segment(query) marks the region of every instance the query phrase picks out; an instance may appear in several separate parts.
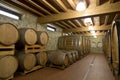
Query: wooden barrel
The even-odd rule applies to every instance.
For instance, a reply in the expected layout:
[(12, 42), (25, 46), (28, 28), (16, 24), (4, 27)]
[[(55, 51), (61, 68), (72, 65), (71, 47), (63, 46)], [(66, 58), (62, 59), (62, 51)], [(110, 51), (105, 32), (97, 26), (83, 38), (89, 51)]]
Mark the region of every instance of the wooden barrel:
[(71, 52), (69, 51), (62, 50), (62, 52), (66, 53), (68, 56), (69, 60), (69, 64), (73, 64), (74, 63), (73, 60), (73, 56)]
[(3, 79), (7, 78), (13, 75), (17, 69), (18, 68), (18, 64), (17, 59), (13, 56), (0, 56), (0, 80)]
[(112, 48), (112, 63), (115, 73), (120, 74), (120, 21), (116, 21), (112, 27), (111, 32), (111, 38), (112, 42), (111, 40), (112, 44), (111, 42)]
[(12, 25), (14, 24), (7, 23), (3, 23), (5, 24), (0, 24), (0, 43), (4, 45), (11, 45), (17, 42), (19, 38), (19, 34), (17, 29), (16, 26)]
[(63, 37), (59, 37), (58, 42), (58, 48), (61, 49), (66, 49), (66, 36), (61, 36)]
[(45, 53), (47, 52), (40, 52), (36, 54), (37, 64), (40, 65), (45, 66), (47, 62), (48, 58), (47, 54)]
[[(65, 49), (65, 50), (81, 50), (81, 51), (84, 51), (82, 50), (83, 48), (82, 48), (82, 36), (77, 36), (77, 35), (76, 36), (62, 36), (62, 37), (61, 36), (58, 43), (59, 43), (59, 47), (60, 45), (63, 47), (62, 49)], [(61, 42), (61, 41), (63, 41)], [(61, 49), (61, 48), (60, 49)]]
[(31, 28), (22, 28), (20, 29), (19, 30), (20, 38), (17, 43), (18, 46), (22, 46), (26, 44), (27, 45), (34, 45), (37, 41), (37, 34), (35, 30)]
[(74, 53), (75, 51), (76, 58), (78, 61), (79, 57), (78, 51), (76, 51), (75, 49)]
[(68, 66), (69, 64), (69, 59), (67, 55), (68, 54), (63, 53), (65, 52), (59, 51), (54, 51), (50, 52), (46, 52), (48, 53), (48, 59), (52, 64), (60, 66)]
[(18, 60), (19, 65), (18, 70), (22, 71), (27, 70), (27, 71), (32, 69), (36, 64), (36, 58), (34, 54), (30, 53), (25, 53), (22, 51), (20, 52), (16, 52), (15, 55)]
[(46, 45), (48, 42), (48, 38), (49, 40), (47, 32), (41, 31), (37, 31), (37, 35), (38, 39), (37, 40), (37, 44)]
[(70, 51), (72, 55), (74, 63), (75, 61), (76, 63), (77, 58), (76, 60), (76, 55), (74, 51)]
[(108, 32), (107, 32), (105, 36), (105, 40), (104, 45), (105, 43), (105, 49), (106, 57), (109, 63), (111, 63), (111, 35), (110, 31)]

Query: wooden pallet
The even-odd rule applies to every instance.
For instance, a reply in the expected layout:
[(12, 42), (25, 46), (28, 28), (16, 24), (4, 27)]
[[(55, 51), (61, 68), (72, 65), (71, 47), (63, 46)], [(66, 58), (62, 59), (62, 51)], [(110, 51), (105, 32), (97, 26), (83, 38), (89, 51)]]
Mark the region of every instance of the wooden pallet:
[(14, 55), (15, 47), (15, 45), (5, 46), (1, 44), (0, 45), (0, 55)]
[(54, 68), (65, 70), (63, 69), (67, 68), (63, 65), (64, 66), (59, 66), (51, 64), (50, 63), (49, 67)]
[(24, 48), (25, 52), (26, 53), (33, 52), (33, 53), (42, 51), (46, 51), (45, 47), (46, 48), (47, 47), (39, 45), (35, 45), (29, 46), (30, 45), (25, 45), (25, 50)]
[(34, 67), (30, 70), (29, 71), (25, 70), (22, 72), (16, 72), (22, 75), (25, 75), (32, 72), (45, 67), (46, 66), (42, 66), (38, 65)]

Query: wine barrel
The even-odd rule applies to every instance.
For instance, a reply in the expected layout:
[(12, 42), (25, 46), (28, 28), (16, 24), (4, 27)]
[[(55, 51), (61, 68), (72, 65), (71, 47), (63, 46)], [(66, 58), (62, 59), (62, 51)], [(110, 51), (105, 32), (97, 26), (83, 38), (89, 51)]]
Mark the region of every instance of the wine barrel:
[(69, 51), (62, 50), (62, 52), (66, 53), (69, 59), (69, 64), (73, 64), (74, 63), (73, 60), (73, 56), (71, 52)]
[(116, 21), (112, 27), (111, 30), (111, 40), (112, 44), (111, 42), (112, 48), (112, 63), (114, 70), (116, 74), (120, 74), (120, 21)]
[(37, 64), (40, 65), (45, 66), (47, 62), (48, 57), (47, 56), (46, 52), (40, 52), (36, 54)]
[(72, 55), (74, 63), (75, 61), (76, 63), (77, 58), (76, 60), (76, 55), (74, 51), (70, 51)]
[(37, 31), (37, 35), (38, 39), (37, 40), (37, 44), (46, 45), (48, 42), (48, 36), (47, 32), (41, 31)]
[(19, 65), (18, 70), (22, 71), (27, 70), (28, 71), (32, 69), (36, 64), (36, 59), (35, 55), (31, 53), (26, 53), (25, 55), (24, 51), (19, 51), (21, 52), (16, 52), (15, 55), (18, 60)]
[(13, 75), (17, 69), (18, 68), (18, 64), (17, 59), (13, 56), (0, 56), (0, 80), (3, 79), (7, 78)]
[(68, 54), (63, 53), (65, 52), (57, 51), (53, 51), (51, 52), (47, 52), (48, 54), (48, 59), (51, 63), (55, 65), (62, 66), (62, 65), (67, 67), (69, 64), (69, 59), (67, 55)]
[(22, 46), (26, 44), (27, 45), (34, 45), (37, 41), (37, 34), (35, 30), (31, 28), (22, 28), (20, 29), (19, 30), (20, 38), (17, 43), (18, 46)]
[(61, 36), (63, 37), (59, 37), (58, 42), (58, 48), (61, 49), (66, 49), (66, 36)]
[[(61, 48), (59, 49), (72, 50), (79, 50), (83, 51), (82, 40), (82, 36), (76, 36), (78, 35), (74, 36), (64, 36), (60, 37), (58, 43), (60, 47), (63, 47)], [(58, 46), (58, 48), (59, 48), (59, 47)]]
[(105, 47), (105, 51), (106, 57), (109, 63), (111, 63), (111, 35), (110, 31), (106, 33), (105, 38), (105, 43), (104, 41)]
[(3, 23), (5, 24), (0, 24), (0, 43), (4, 45), (11, 45), (17, 42), (19, 38), (19, 34), (17, 29), (16, 26), (12, 25), (14, 24), (7, 23)]

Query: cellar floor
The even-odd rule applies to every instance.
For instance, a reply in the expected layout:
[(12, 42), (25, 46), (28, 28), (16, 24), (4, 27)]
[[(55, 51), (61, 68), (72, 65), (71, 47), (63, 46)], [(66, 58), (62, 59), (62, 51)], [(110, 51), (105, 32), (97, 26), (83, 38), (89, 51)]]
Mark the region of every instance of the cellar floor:
[(63, 70), (58, 69), (54, 68), (46, 68), (40, 69), (31, 73), (30, 73), (26, 75), (21, 75), (23, 76), (19, 75), (15, 76), (16, 77), (12, 80), (114, 80), (114, 78), (106, 60), (103, 54), (89, 54), (89, 55), (80, 60), (75, 63), (71, 65), (67, 68)]

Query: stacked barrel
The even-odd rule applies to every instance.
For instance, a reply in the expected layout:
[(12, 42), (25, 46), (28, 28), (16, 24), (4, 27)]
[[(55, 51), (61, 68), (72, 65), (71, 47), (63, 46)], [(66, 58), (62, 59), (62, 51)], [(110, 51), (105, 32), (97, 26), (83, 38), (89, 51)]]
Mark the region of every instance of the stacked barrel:
[(28, 72), (32, 70), (35, 66), (45, 66), (47, 62), (47, 57), (48, 59), (46, 52), (46, 48), (45, 50), (48, 40), (48, 34), (45, 32), (41, 31), (37, 31), (31, 28), (25, 28), (17, 29), (13, 24), (7, 23), (2, 23), (4, 24), (0, 24), (0, 80), (3, 79), (11, 79), (16, 71), (16, 70), (21, 71), (28, 71)]
[(79, 57), (80, 57), (89, 53), (90, 53), (90, 49), (91, 45), (89, 44), (91, 44), (89, 39), (85, 37), (77, 35), (72, 36), (74, 35), (70, 36), (63, 36), (59, 38), (58, 44), (58, 48), (62, 50), (77, 50), (79, 53)]
[[(36, 65), (40, 65), (45, 66), (45, 65), (47, 61), (47, 55), (45, 51), (39, 51), (38, 49), (37, 53), (35, 48), (34, 50), (34, 46), (36, 45), (45, 46), (47, 44), (48, 40), (48, 36), (46, 32), (36, 31), (34, 29), (30, 28), (23, 28), (19, 29), (19, 31), (20, 37), (16, 44), (16, 50), (17, 50), (15, 54), (16, 58), (17, 57), (19, 64), (18, 70), (21, 71), (29, 71), (35, 67)], [(27, 48), (29, 49), (25, 50), (26, 45), (27, 47), (31, 47), (31, 49)], [(32, 50), (28, 52), (27, 51), (27, 50)]]
[(103, 52), (104, 52), (106, 57), (112, 68), (113, 72), (116, 76), (116, 80), (118, 80), (118, 76), (120, 76), (120, 41), (119, 43), (120, 39), (120, 21), (115, 21), (117, 22), (113, 23), (111, 30), (108, 32), (106, 34), (103, 40)]
[(48, 63), (50, 66), (53, 65), (56, 67), (57, 66), (65, 68), (77, 61), (79, 58), (79, 56), (78, 51), (74, 50), (68, 50), (70, 51), (62, 50), (53, 50), (51, 51), (47, 51), (48, 57)]
[(18, 67), (18, 63), (17, 60), (14, 55), (15, 49), (14, 45), (17, 41), (19, 38), (19, 34), (17, 28), (13, 25), (9, 23), (3, 23), (5, 24), (0, 24), (0, 80), (3, 79), (9, 79), (14, 76), (14, 74)]

